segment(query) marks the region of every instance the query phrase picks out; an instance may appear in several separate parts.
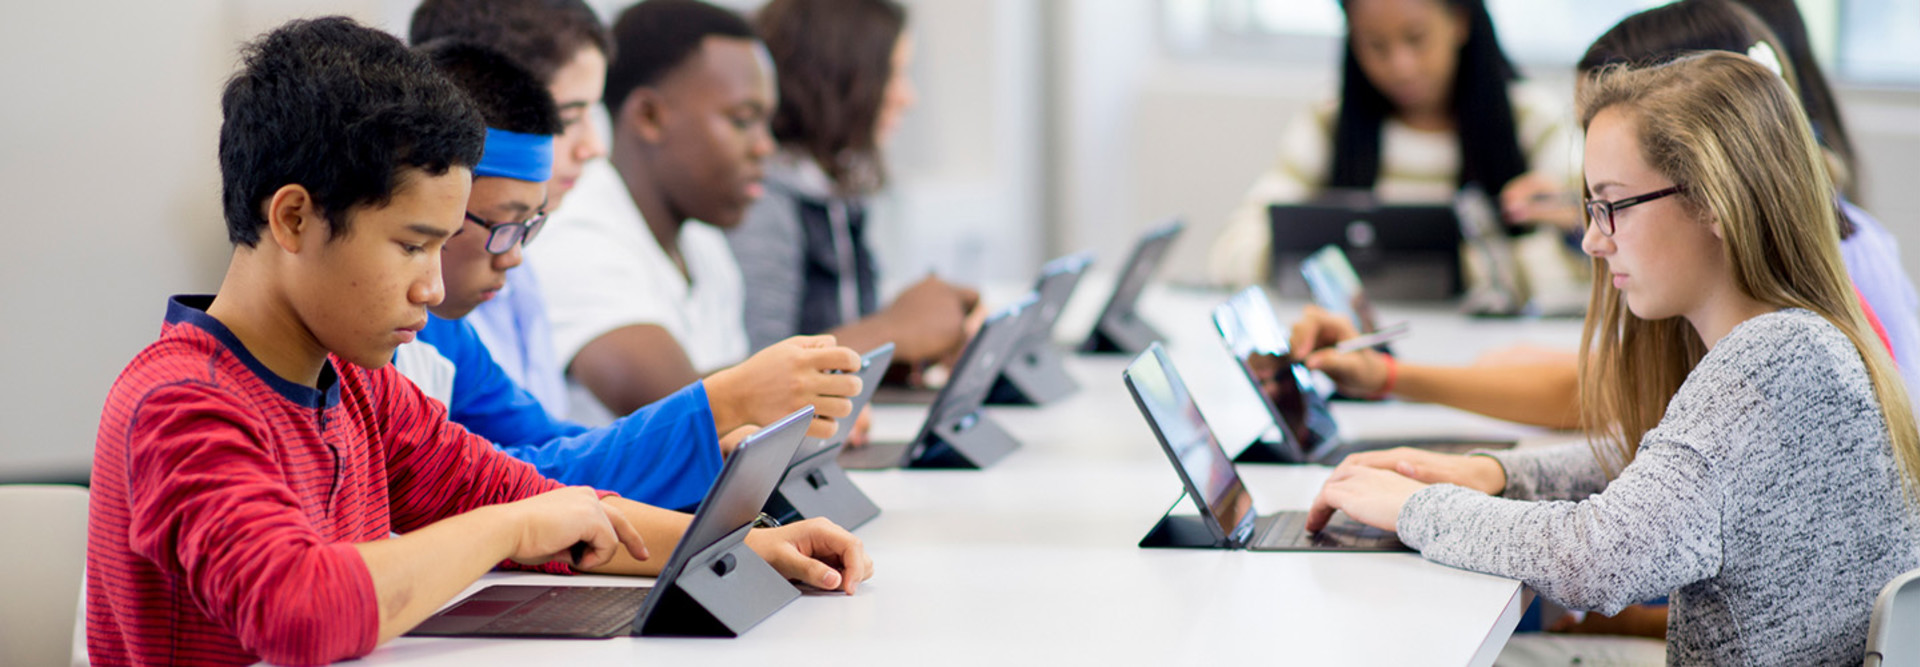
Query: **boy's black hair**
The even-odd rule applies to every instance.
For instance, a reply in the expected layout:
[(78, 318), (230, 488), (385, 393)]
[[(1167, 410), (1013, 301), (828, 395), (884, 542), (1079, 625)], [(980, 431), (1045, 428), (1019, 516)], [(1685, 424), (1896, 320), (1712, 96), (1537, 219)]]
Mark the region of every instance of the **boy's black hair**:
[(424, 0), (415, 10), (410, 21), (409, 42), (416, 45), (449, 38), (476, 43), (508, 55), (532, 72), (543, 84), (550, 83), (557, 72), (575, 58), (582, 48), (593, 47), (610, 60), (612, 56), (611, 39), (596, 13), (582, 0)]
[(613, 27), (616, 55), (610, 63), (604, 96), (607, 109), (616, 116), (629, 93), (635, 88), (654, 85), (694, 55), (709, 35), (755, 41), (756, 35), (744, 18), (730, 10), (695, 0), (646, 0), (630, 7), (621, 13)]
[[(1450, 93), (1462, 157), (1457, 185), (1476, 184), (1488, 193), (1496, 193), (1512, 179), (1527, 171), (1528, 165), (1520, 146), (1508, 86), (1519, 76), (1500, 47), (1491, 19), (1482, 0), (1443, 0), (1449, 9), (1462, 12), (1469, 22), (1469, 33), (1460, 50)], [(1359, 65), (1350, 33), (1346, 41), (1340, 108), (1334, 138), (1329, 187), (1371, 189), (1378, 179), (1381, 161), (1381, 133), (1384, 120), (1393, 113), (1393, 104), (1366, 76)], [(1349, 1), (1341, 0), (1343, 12)]]
[(418, 169), (438, 177), (454, 167), (473, 167), (482, 155), (485, 126), (466, 96), (396, 38), (341, 16), (292, 21), (242, 48), (242, 68), (227, 83), (223, 94), (219, 154), (223, 183), (223, 208), (231, 243), (254, 247), (266, 222), (264, 205), (276, 190), (290, 184), (304, 185), (329, 223), (331, 238), (341, 238), (350, 230), (350, 210), (359, 206), (383, 206), (391, 201), (408, 169)]
[(517, 133), (537, 135), (558, 135), (562, 129), (560, 117), (553, 98), (544, 85), (529, 71), (501, 52), (478, 44), (448, 39), (430, 42), (416, 48), (443, 75), (464, 91), (477, 108), (488, 127)]

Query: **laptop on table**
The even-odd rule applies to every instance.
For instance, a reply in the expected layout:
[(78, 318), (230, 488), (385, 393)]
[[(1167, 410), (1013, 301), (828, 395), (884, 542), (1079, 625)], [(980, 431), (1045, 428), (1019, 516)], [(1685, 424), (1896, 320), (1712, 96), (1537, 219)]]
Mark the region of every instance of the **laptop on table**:
[[(1316, 303), (1327, 310), (1348, 319), (1362, 335), (1380, 331), (1380, 320), (1356, 271), (1338, 245), (1328, 245), (1301, 261), (1300, 271)], [(1359, 397), (1351, 397), (1335, 391), (1331, 398), (1335, 400), (1364, 400)], [(1391, 353), (1391, 345), (1384, 343), (1375, 347), (1380, 351)]]
[(963, 351), (948, 383), (940, 389), (918, 434), (909, 442), (875, 443), (856, 448), (842, 448), (837, 458), (842, 468), (860, 470), (903, 468), (985, 468), (1019, 447), (1019, 443), (983, 413), (984, 401), (996, 378), (1029, 327), (1037, 296), (1031, 295), (989, 317)]
[(1468, 314), (1488, 316), (1584, 317), (1588, 295), (1587, 281), (1575, 278), (1571, 268), (1563, 268), (1565, 278), (1556, 280), (1552, 265), (1564, 261), (1557, 257), (1535, 257), (1534, 263), (1522, 263), (1526, 245), (1513, 236), (1501, 219), (1491, 197), (1477, 186), (1469, 185), (1456, 194), (1454, 206), (1468, 249), (1476, 258), (1487, 277), (1466, 295), (1462, 308)]
[(1376, 205), (1369, 203), (1344, 204), (1276, 205), (1269, 207), (1269, 221), (1272, 234), (1272, 275), (1285, 294), (1290, 291), (1287, 276), (1297, 275), (1303, 259), (1329, 245), (1340, 246), (1376, 298), (1403, 300), (1442, 300), (1454, 298), (1462, 289), (1460, 259), (1461, 231), (1452, 206)]
[(1487, 275), (1485, 281), (1467, 292), (1462, 309), (1469, 314), (1494, 316), (1521, 315), (1529, 309), (1529, 291), (1517, 261), (1515, 246), (1506, 230), (1501, 226), (1498, 212), (1491, 198), (1477, 186), (1468, 186), (1455, 196), (1454, 209), (1467, 247), (1479, 261)]
[(1199, 515), (1177, 515), (1170, 511), (1140, 543), (1141, 547), (1248, 549), (1254, 551), (1410, 551), (1393, 533), (1361, 524), (1340, 512), (1318, 534), (1305, 531), (1306, 511), (1282, 512), (1261, 517), (1233, 464), (1206, 422), (1161, 345), (1154, 343), (1130, 364), (1124, 374), (1125, 383), (1185, 487), (1185, 497), (1191, 498)]
[(1165, 257), (1173, 242), (1184, 229), (1184, 222), (1175, 220), (1147, 232), (1138, 240), (1127, 261), (1123, 264), (1114, 289), (1088, 337), (1078, 348), (1082, 353), (1106, 353), (1137, 354), (1153, 342), (1164, 338), (1139, 316), (1136, 307), (1142, 291)]
[(729, 458), (652, 587), (497, 585), (487, 587), (437, 613), (406, 634), (410, 636), (565, 638), (605, 638), (622, 635), (737, 636), (799, 596), (799, 591), (743, 543), (744, 538), (793, 455), (814, 415), (809, 405), (747, 438)]
[(1305, 280), (1314, 301), (1321, 307), (1352, 322), (1361, 334), (1378, 331), (1381, 324), (1378, 316), (1355, 269), (1338, 245), (1328, 245), (1308, 256), (1300, 262), (1300, 273)]
[[(1092, 261), (1091, 253), (1083, 252), (1049, 261), (1043, 268), (1033, 292), (1039, 296), (1034, 306), (1038, 310), (1023, 337), (1016, 345), (988, 396), (986, 403), (996, 405), (1038, 405), (1058, 400), (1078, 391), (1079, 385), (1066, 370), (1060, 348), (1052, 341), (1057, 321)], [(939, 393), (939, 388), (888, 384), (879, 388), (873, 399), (877, 404), (930, 404)]]
[(1274, 427), (1238, 455), (1241, 462), (1335, 464), (1355, 452), (1407, 446), (1447, 453), (1466, 453), (1476, 450), (1512, 448), (1518, 442), (1511, 439), (1481, 439), (1450, 437), (1411, 439), (1343, 440), (1326, 398), (1314, 382), (1312, 370), (1292, 359), (1286, 330), (1279, 322), (1263, 289), (1256, 286), (1247, 288), (1214, 309), (1213, 320), (1222, 341), (1269, 413)]
[(1066, 370), (1060, 346), (1054, 342), (1055, 327), (1059, 318), (1092, 261), (1091, 253), (1083, 252), (1053, 260), (1044, 266), (1034, 291), (1038, 296), (1032, 321), (1023, 339), (1019, 342), (988, 397), (988, 404), (1021, 405), (1039, 405), (1055, 401), (1077, 392), (1080, 386)]
[(886, 343), (862, 356), (862, 367), (857, 373), (863, 384), (862, 393), (852, 398), (852, 416), (842, 420), (836, 433), (826, 439), (804, 438), (798, 447), (784, 477), (767, 502), (763, 511), (784, 523), (822, 516), (851, 531), (880, 514), (880, 509), (848, 477), (837, 459), (853, 430), (861, 412), (869, 403), (892, 359), (894, 343)]

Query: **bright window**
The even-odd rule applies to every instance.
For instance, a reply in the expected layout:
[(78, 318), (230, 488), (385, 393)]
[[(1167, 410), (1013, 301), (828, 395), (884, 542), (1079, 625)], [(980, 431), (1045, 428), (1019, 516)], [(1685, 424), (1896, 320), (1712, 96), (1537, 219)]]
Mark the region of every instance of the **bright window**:
[[(1168, 48), (1179, 56), (1255, 56), (1307, 62), (1336, 62), (1339, 37), (1344, 33), (1344, 19), (1336, 0), (1161, 0)], [(1920, 84), (1920, 3), (1913, 0), (1799, 0), (1820, 61), (1839, 80), (1873, 84)], [(1671, 0), (1486, 0), (1504, 48), (1515, 61), (1531, 69), (1570, 66), (1593, 40), (1627, 15), (1666, 3)]]
[(1887, 84), (1920, 84), (1920, 3), (1913, 0), (1840, 0), (1838, 28), (1838, 71), (1841, 78), (1862, 83)]

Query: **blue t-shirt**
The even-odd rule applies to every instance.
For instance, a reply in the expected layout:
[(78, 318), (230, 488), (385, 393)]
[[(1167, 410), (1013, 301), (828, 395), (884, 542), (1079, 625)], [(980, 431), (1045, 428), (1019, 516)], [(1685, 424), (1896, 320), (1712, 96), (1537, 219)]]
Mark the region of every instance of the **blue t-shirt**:
[(689, 508), (698, 504), (719, 473), (722, 464), (714, 420), (703, 384), (696, 382), (605, 427), (592, 429), (553, 418), (532, 395), (511, 380), (497, 364), (470, 324), (432, 317), (418, 337), (454, 367), (448, 419), (493, 442), (501, 450), (536, 467), (541, 475), (565, 483), (613, 491), (633, 500), (671, 509)]
[(568, 387), (553, 344), (551, 323), (547, 318), (542, 289), (531, 266), (520, 266), (507, 271), (506, 284), (496, 298), (483, 303), (462, 320), (471, 324), (495, 361), (509, 377), (539, 400), (549, 413), (562, 420), (570, 413)]

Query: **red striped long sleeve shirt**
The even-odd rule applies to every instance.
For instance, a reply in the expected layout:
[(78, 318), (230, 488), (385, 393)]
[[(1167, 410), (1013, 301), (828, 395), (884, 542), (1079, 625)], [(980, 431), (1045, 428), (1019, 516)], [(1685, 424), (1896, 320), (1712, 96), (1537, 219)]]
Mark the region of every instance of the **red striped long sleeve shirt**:
[(95, 665), (246, 664), (262, 660), (283, 664), (325, 663), (367, 654), (376, 644), (379, 611), (371, 577), (353, 544), (381, 539), (489, 504), (513, 502), (560, 486), (446, 419), (445, 410), (389, 367), (369, 371), (330, 357), (318, 390), (278, 378), (246, 350), (229, 330), (204, 312), (208, 297), (176, 297), (170, 303), (161, 336), (132, 360), (111, 390), (100, 421), (93, 472), (88, 553), (87, 628), (89, 657)]

